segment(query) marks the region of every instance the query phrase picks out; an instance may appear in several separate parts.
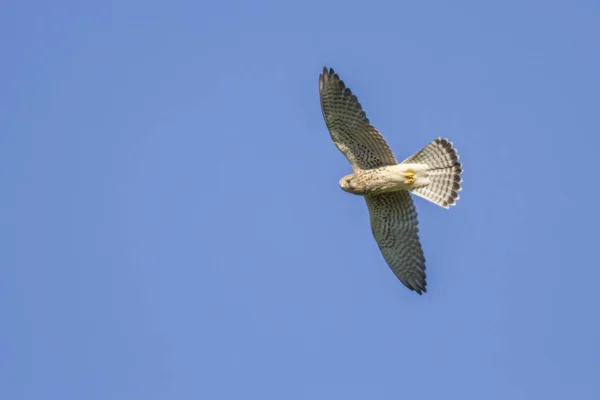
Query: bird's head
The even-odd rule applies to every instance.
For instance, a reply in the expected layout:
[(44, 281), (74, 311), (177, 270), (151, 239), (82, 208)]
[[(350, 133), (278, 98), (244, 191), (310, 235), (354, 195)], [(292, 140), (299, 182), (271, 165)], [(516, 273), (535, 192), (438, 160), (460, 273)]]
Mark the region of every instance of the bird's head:
[(354, 174), (349, 174), (340, 179), (339, 183), (342, 190), (343, 190), (349, 193), (360, 195), (360, 194), (364, 194), (364, 190), (360, 190), (355, 179), (354, 178)]

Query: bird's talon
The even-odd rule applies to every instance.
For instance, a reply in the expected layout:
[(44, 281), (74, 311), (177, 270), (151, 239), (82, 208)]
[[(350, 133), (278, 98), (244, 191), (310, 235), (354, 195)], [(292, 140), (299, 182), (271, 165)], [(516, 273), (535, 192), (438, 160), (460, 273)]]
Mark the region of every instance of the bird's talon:
[(404, 176), (409, 179), (406, 179), (405, 184), (408, 185), (413, 184), (416, 180), (414, 177), (415, 173), (412, 171), (406, 171), (405, 173), (404, 171)]

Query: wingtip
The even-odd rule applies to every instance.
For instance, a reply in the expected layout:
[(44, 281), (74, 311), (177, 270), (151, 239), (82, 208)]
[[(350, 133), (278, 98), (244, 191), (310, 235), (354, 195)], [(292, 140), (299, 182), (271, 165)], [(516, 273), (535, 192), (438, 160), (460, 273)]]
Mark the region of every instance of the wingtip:
[(418, 282), (414, 281), (409, 283), (401, 280), (401, 283), (410, 290), (415, 292), (420, 295), (424, 294), (422, 293), (427, 293), (427, 287), (426, 289), (427, 283), (424, 277), (423, 280), (422, 284)]
[(344, 89), (345, 87), (344, 82), (340, 80), (338, 75), (336, 73), (333, 68), (327, 68), (327, 66), (323, 66), (323, 69), (319, 76), (319, 87), (321, 91), (325, 85), (330, 81), (334, 82), (339, 81)]
[(424, 286), (414, 288), (413, 290), (420, 295), (424, 294), (422, 293), (427, 293), (426, 284), (425, 282), (423, 285)]
[(328, 68), (327, 66), (323, 66), (323, 67), (321, 74), (319, 75), (325, 78), (333, 77), (336, 73), (332, 67)]

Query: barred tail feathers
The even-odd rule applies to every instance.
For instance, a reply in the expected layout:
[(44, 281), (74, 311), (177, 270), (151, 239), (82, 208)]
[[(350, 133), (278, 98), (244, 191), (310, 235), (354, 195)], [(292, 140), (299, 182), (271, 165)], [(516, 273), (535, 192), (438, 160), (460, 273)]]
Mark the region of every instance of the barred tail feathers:
[(461, 189), (461, 181), (462, 166), (458, 159), (458, 154), (452, 143), (446, 139), (437, 138), (409, 158), (402, 162), (402, 164), (414, 163), (427, 165), (427, 169), (424, 171), (431, 182), (429, 185), (415, 188), (411, 192), (417, 195), (442, 207), (447, 208), (455, 204), (459, 197), (458, 193)]

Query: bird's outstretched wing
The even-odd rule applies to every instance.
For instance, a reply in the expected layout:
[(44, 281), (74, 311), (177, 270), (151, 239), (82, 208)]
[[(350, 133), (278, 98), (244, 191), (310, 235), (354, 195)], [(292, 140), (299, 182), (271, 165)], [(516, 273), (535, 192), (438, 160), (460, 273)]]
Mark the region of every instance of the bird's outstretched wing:
[(327, 126), (334, 142), (338, 148), (346, 157), (355, 171), (375, 168), (387, 165), (393, 165), (398, 164), (392, 151), (381, 134), (370, 123), (356, 97), (333, 70), (324, 67), (319, 80), (319, 89), (322, 112)]
[(365, 197), (369, 211), (372, 231), (385, 260), (396, 276), (406, 287), (419, 293), (426, 292), (426, 285), (425, 260), (419, 238), (417, 215), (411, 196), (408, 191), (402, 191)]

